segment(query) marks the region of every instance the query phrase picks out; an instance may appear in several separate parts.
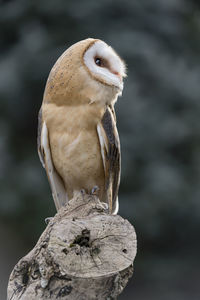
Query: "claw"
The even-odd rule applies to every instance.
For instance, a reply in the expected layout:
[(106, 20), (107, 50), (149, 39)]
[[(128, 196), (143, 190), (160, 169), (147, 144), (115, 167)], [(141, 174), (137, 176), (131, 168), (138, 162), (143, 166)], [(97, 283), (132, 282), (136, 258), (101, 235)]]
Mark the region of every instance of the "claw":
[(100, 190), (98, 186), (94, 186), (91, 191), (91, 195), (97, 195), (99, 190)]
[(49, 218), (45, 218), (45, 222), (47, 226), (51, 220), (52, 219), (54, 218), (52, 217), (47, 217)]
[(81, 195), (83, 200), (84, 200), (86, 193), (85, 189), (81, 189), (80, 192)]
[(86, 193), (84, 189), (81, 189), (80, 191), (82, 195), (85, 195)]

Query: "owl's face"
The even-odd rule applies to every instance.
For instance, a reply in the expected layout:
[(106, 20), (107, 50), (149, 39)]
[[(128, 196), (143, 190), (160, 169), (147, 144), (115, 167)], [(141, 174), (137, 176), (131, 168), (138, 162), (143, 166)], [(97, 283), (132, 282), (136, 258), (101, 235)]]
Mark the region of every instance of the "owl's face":
[(96, 40), (87, 48), (85, 52), (83, 57), (85, 66), (94, 79), (105, 85), (107, 85), (115, 88), (118, 90), (118, 94), (121, 94), (123, 87), (123, 79), (126, 75), (126, 68), (124, 63), (114, 50), (104, 42), (100, 40)]

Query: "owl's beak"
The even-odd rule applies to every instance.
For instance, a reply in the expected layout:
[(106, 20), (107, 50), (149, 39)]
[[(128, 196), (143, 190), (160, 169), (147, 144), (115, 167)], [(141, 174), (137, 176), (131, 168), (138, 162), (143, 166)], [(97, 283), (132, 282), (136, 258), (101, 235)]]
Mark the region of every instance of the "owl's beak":
[(116, 71), (112, 71), (113, 74), (117, 76), (119, 81), (118, 82), (117, 86), (116, 86), (119, 90), (120, 91), (119, 95), (123, 94), (122, 93), (123, 87), (123, 79), (122, 75), (118, 72)]
[(120, 81), (121, 83), (123, 79), (122, 80), (122, 76), (119, 72), (115, 71), (112, 71), (113, 74), (117, 75)]
[(118, 77), (119, 83), (117, 86), (119, 88), (120, 92), (120, 95), (123, 89), (123, 76), (121, 75), (122, 74), (116, 71), (112, 71), (112, 73)]

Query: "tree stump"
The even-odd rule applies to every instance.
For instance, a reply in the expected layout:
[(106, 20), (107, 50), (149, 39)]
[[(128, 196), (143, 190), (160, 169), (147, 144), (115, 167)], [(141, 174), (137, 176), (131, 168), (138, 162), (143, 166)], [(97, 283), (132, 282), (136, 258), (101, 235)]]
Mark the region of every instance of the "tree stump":
[(74, 195), (73, 199), (52, 218), (35, 246), (30, 253), (21, 259), (14, 268), (10, 276), (8, 287), (8, 300), (15, 300), (19, 299), (23, 300), (58, 299), (68, 300), (117, 299), (117, 296), (122, 292), (133, 272), (133, 263), (136, 253), (136, 235), (133, 227), (129, 222), (118, 215), (109, 215), (107, 205), (99, 201), (98, 197), (94, 195), (89, 195), (81, 192)]

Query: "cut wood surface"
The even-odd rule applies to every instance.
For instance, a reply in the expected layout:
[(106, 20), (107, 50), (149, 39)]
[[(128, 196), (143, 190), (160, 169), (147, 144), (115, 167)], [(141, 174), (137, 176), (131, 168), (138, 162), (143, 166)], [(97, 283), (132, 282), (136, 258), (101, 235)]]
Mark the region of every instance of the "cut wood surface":
[(10, 276), (8, 287), (8, 300), (59, 299), (81, 300), (104, 299), (117, 299), (117, 296), (122, 292), (133, 272), (133, 263), (136, 253), (136, 235), (133, 227), (129, 222), (118, 215), (112, 215), (108, 214), (107, 205), (99, 201), (98, 197), (94, 195), (89, 195), (81, 192), (74, 195), (73, 199), (52, 218), (35, 246), (30, 253), (21, 259), (14, 268)]

